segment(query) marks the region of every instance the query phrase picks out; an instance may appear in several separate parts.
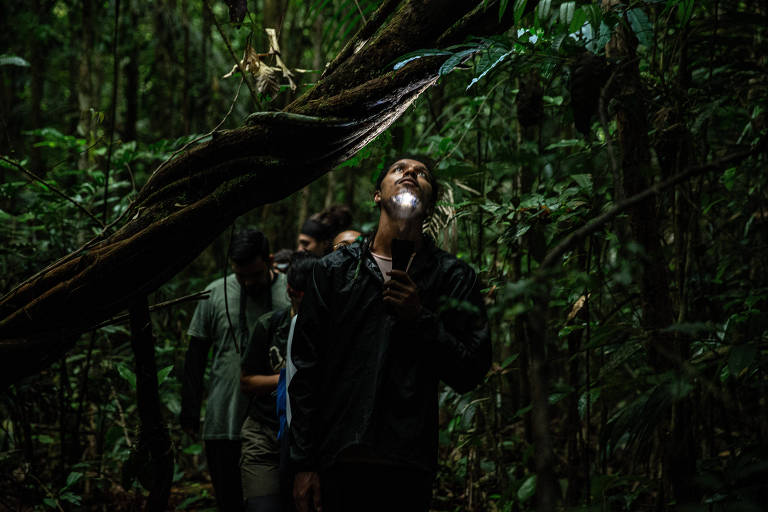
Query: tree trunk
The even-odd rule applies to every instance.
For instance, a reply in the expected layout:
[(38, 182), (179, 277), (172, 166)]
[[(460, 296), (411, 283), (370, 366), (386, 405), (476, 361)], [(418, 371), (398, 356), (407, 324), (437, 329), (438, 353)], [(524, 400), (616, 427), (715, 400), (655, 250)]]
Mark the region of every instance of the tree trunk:
[[(156, 289), (194, 259), (232, 220), (257, 206), (283, 199), (349, 158), (393, 123), (422, 92), (435, 83), (445, 56), (431, 56), (413, 60), (395, 72), (389, 65), (400, 56), (422, 48), (446, 47), (464, 40), (470, 34), (480, 36), (499, 32), (512, 24), (511, 14), (500, 21), (491, 1), (485, 10), (483, 2), (436, 0), (382, 3), (379, 12), (390, 12), (399, 5), (387, 26), (364, 27), (361, 32), (369, 37), (356, 53), (343, 50), (317, 85), (279, 113), (253, 114), (245, 127), (215, 133), (211, 140), (186, 151), (151, 176), (125, 214), (114, 222), (114, 227), (92, 241), (82, 250), (74, 252), (27, 280), (0, 300), (0, 385), (7, 385), (42, 368), (72, 346), (78, 335), (132, 304), (136, 299)], [(380, 25), (384, 20), (375, 13), (371, 19)], [(296, 152), (297, 140), (304, 146)]]
[[(85, 138), (88, 148), (93, 144), (94, 121), (91, 111), (93, 105), (93, 89), (92, 66), (94, 41), (95, 37), (94, 30), (94, 24), (95, 8), (93, 0), (82, 0), (82, 42), (83, 48), (78, 73), (78, 99), (79, 121), (77, 130), (80, 135)], [(92, 161), (89, 151), (83, 151), (80, 156), (78, 164), (78, 169), (87, 169)]]
[(140, 432), (137, 453), (144, 455), (137, 460), (145, 461), (146, 465), (136, 468), (140, 475), (140, 482), (150, 491), (145, 509), (150, 512), (167, 510), (168, 500), (173, 477), (173, 457), (169, 434), (162, 421), (161, 404), (159, 395), (153, 336), (147, 299), (145, 295), (137, 299), (130, 309), (131, 346), (134, 354), (135, 362), (137, 405), (140, 422)]
[[(667, 262), (660, 240), (660, 221), (654, 195), (629, 209), (630, 223), (633, 238), (643, 247), (641, 291), (642, 324), (649, 337), (647, 345), (651, 364), (657, 371), (679, 370), (687, 350), (686, 346), (664, 329), (676, 321), (669, 286)], [(630, 197), (648, 188), (651, 182), (651, 158), (648, 135), (649, 127), (644, 90), (636, 57), (637, 40), (627, 25), (623, 24), (607, 49), (608, 57), (619, 57), (623, 63), (620, 70), (617, 110), (617, 126), (622, 156), (621, 164), (625, 196)], [(695, 469), (695, 458), (691, 450), (690, 433), (683, 431), (687, 428), (686, 415), (690, 414), (689, 407), (683, 402), (672, 407), (667, 418), (658, 425), (659, 436), (663, 444), (662, 494), (682, 504), (687, 504), (692, 497), (692, 482)], [(687, 68), (682, 66), (681, 81), (687, 81)], [(681, 64), (686, 63), (686, 57), (681, 56)]]
[[(124, 30), (126, 41), (125, 45), (128, 59), (124, 66), (123, 74), (125, 77), (125, 107), (123, 137), (125, 141), (131, 141), (136, 140), (137, 136), (138, 107), (139, 103), (139, 50), (135, 30)], [(127, 26), (134, 27), (138, 26), (138, 14), (133, 4), (133, 0), (125, 0), (125, 17), (128, 21)]]

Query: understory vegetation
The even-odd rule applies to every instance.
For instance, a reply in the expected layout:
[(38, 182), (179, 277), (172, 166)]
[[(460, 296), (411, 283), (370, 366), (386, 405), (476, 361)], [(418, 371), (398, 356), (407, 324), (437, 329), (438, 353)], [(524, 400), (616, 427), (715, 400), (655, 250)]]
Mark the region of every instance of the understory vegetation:
[[(494, 366), (481, 387), (461, 396), (446, 387), (440, 392), (440, 462), (432, 506), (434, 511), (636, 510), (761, 511), (768, 498), (768, 175), (765, 171), (768, 92), (768, 12), (761, 2), (706, 0), (573, 2), (486, 2), (495, 15), (514, 17), (513, 27), (504, 33), (403, 55), (389, 66), (395, 70), (415, 60), (444, 55), (439, 81), (420, 96), (394, 124), (339, 167), (281, 201), (257, 207), (234, 224), (263, 229), (275, 250), (294, 247), (298, 226), (310, 214), (337, 202), (351, 206), (356, 229), (370, 233), (378, 217), (371, 196), (376, 175), (399, 154), (425, 154), (434, 157), (443, 194), (426, 229), (442, 248), (470, 263), (482, 277), (494, 345)], [(6, 2), (0, 10), (0, 291), (4, 294), (51, 262), (77, 249), (124, 213), (157, 166), (223, 129), (241, 126), (251, 112), (280, 110), (315, 84), (324, 68), (374, 13), (381, 2), (336, 0), (230, 2), (109, 0)], [(113, 318), (81, 336), (74, 347), (41, 373), (18, 381), (0, 395), (0, 510), (140, 510), (153, 477), (150, 462), (137, 447), (139, 422), (128, 316)], [(192, 263), (150, 296), (162, 413), (171, 433), (175, 463), (170, 509), (195, 510), (215, 508), (200, 442), (185, 436), (179, 427), (180, 385), (189, 322), (201, 289), (225, 272), (229, 228)], [(246, 5), (241, 23), (229, 20), (236, 5)]]

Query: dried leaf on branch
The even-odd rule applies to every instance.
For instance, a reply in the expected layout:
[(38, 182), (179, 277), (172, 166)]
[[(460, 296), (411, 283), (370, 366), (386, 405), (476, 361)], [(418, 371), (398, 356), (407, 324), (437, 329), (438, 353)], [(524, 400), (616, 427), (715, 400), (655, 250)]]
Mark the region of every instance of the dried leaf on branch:
[[(223, 78), (228, 78), (232, 76), (240, 69), (250, 73), (255, 78), (257, 91), (262, 94), (267, 94), (274, 97), (280, 90), (280, 74), (293, 92), (297, 86), (293, 79), (293, 74), (281, 58), (279, 46), (275, 29), (266, 27), (265, 31), (269, 39), (269, 51), (265, 53), (258, 53), (249, 43), (246, 47), (242, 60), (231, 69)], [(277, 66), (269, 66), (263, 59), (274, 55)], [(296, 69), (297, 72), (305, 71)]]

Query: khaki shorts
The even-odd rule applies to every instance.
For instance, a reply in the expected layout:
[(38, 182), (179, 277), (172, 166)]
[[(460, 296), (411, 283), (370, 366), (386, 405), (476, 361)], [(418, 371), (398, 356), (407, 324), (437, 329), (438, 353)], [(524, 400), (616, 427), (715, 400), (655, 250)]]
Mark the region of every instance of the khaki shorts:
[(248, 417), (243, 424), (241, 436), (242, 441), (241, 474), (244, 498), (273, 495), (279, 494), (280, 490), (279, 473), (279, 445), (276, 431)]

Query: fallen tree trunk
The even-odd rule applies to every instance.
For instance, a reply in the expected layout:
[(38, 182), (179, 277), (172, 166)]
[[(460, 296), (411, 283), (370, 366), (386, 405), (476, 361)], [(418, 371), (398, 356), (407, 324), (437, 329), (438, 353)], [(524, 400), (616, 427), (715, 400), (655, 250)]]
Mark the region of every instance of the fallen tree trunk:
[(81, 333), (125, 309), (138, 298), (152, 292), (186, 266), (237, 217), (258, 206), (285, 198), (347, 159), (394, 122), (419, 95), (436, 82), (445, 55), (417, 58), (395, 72), (390, 65), (404, 54), (424, 48), (444, 47), (461, 42), (469, 35), (495, 34), (511, 26), (511, 8), (499, 22), (497, 2), (489, 2), (485, 9), (482, 1), (432, 0), (384, 1), (377, 13), (333, 63), (318, 85), (280, 112), (255, 114), (242, 128), (214, 133), (212, 139), (180, 155), (151, 176), (121, 222), (84, 247), (29, 279), (0, 300), (0, 389), (45, 367), (71, 347)]

